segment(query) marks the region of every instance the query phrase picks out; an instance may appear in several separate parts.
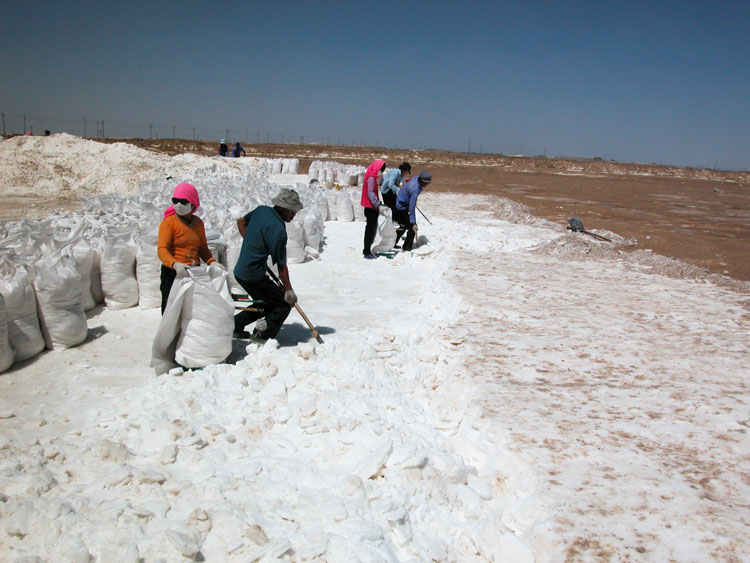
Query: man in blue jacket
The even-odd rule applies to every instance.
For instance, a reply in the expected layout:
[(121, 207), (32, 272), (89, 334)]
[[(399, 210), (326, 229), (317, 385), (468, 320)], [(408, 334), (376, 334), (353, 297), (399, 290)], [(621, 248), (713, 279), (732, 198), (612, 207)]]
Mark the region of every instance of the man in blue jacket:
[(403, 250), (408, 251), (412, 250), (414, 239), (417, 231), (416, 214), (417, 199), (423, 190), (425, 186), (431, 183), (431, 174), (426, 171), (422, 171), (418, 176), (411, 179), (399, 190), (396, 201), (395, 209), (396, 219), (400, 226), (396, 231), (397, 236), (396, 245), (405, 231), (407, 233), (405, 241), (403, 245)]

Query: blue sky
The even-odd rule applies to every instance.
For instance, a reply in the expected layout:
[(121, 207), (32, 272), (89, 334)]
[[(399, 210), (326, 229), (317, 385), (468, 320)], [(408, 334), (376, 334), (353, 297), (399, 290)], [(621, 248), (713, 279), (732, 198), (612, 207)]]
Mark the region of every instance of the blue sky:
[(391, 147), (436, 148), (514, 154), (587, 157), (750, 170), (750, 3), (746, 2), (389, 2), (225, 2), (222, 9), (217, 2), (33, 2), (9, 3), (0, 19), (0, 109), (5, 115), (7, 132), (21, 132), (25, 113), (28, 128), (82, 134), (85, 114), (89, 137), (96, 132), (96, 120), (104, 120), (106, 136), (173, 136), (188, 138), (219, 139), (229, 129), (232, 139), (284, 141), (379, 144)]

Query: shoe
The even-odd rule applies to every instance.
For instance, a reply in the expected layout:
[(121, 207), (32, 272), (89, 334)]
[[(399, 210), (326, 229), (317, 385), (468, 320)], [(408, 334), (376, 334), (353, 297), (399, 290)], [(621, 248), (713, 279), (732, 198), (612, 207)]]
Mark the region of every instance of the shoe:
[(401, 245), (397, 245), (399, 244), (393, 246), (395, 247), (392, 248), (396, 249), (400, 249), (402, 248)]
[(364, 255), (364, 258), (370, 260), (376, 259), (377, 257), (376, 255), (370, 254), (368, 255)]
[(241, 331), (234, 331), (233, 334), (233, 338), (235, 339), (246, 340), (251, 339), (251, 334), (248, 332), (243, 330)]
[(250, 341), (257, 344), (261, 345), (261, 346), (265, 344), (268, 339), (267, 338), (263, 338), (260, 333), (256, 330), (254, 330), (252, 334), (252, 335), (249, 336)]

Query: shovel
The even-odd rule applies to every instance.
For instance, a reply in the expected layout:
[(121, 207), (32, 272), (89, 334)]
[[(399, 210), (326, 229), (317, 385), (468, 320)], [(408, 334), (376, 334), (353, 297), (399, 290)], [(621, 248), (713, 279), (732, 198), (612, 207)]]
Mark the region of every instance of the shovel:
[(613, 242), (607, 238), (592, 232), (585, 230), (585, 229), (579, 217), (574, 217), (568, 219), (569, 226), (566, 228), (575, 232), (581, 232), (597, 239), (609, 242)]
[[(324, 342), (317, 331), (303, 311), (299, 305), (296, 302), (294, 306), (305, 322), (310, 330), (312, 335), (317, 341), (318, 343), (323, 344)], [(283, 289), (283, 286), (280, 280), (270, 268), (267, 268), (267, 272), (276, 284)]]

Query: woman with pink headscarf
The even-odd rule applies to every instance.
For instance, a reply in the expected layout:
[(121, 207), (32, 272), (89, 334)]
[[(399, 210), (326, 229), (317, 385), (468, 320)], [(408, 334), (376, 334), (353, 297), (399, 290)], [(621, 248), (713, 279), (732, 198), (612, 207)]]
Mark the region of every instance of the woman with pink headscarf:
[(164, 212), (164, 218), (159, 227), (157, 253), (162, 263), (161, 272), (161, 288), (162, 300), (161, 311), (164, 312), (171, 288), (176, 277), (186, 276), (188, 266), (199, 266), (201, 260), (208, 264), (213, 264), (223, 268), (212, 255), (207, 244), (204, 225), (201, 219), (193, 214), (200, 204), (197, 190), (192, 184), (182, 183), (175, 187), (172, 198), (172, 204)]
[(382, 183), (383, 178), (383, 174), (386, 168), (386, 162), (382, 160), (375, 160), (367, 169), (364, 178), (361, 200), (361, 205), (365, 208), (364, 212), (366, 220), (366, 225), (364, 235), (364, 242), (363, 255), (365, 259), (374, 259), (377, 257), (372, 254), (371, 248), (377, 229), (377, 223), (380, 210), (385, 208), (379, 198), (379, 190), (378, 186)]

